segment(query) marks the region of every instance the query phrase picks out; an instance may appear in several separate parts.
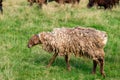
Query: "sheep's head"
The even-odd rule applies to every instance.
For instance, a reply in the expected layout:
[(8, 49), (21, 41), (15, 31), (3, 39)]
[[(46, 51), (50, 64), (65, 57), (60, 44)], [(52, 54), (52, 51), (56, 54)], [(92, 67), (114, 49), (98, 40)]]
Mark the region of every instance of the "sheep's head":
[(39, 35), (35, 35), (33, 36), (32, 36), (28, 43), (28, 48), (30, 48), (35, 45), (40, 44), (41, 44), (41, 39), (40, 41)]

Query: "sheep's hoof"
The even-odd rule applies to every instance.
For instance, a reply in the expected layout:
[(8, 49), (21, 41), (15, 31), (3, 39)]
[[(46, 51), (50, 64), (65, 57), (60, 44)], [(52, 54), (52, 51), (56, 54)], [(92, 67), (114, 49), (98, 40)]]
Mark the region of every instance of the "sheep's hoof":
[(51, 65), (47, 65), (46, 68), (49, 68), (50, 66)]
[(71, 68), (69, 67), (66, 69), (69, 71), (71, 71)]
[(94, 71), (90, 72), (93, 74), (96, 74), (96, 72)]
[(106, 77), (105, 73), (102, 73), (103, 78), (105, 78)]

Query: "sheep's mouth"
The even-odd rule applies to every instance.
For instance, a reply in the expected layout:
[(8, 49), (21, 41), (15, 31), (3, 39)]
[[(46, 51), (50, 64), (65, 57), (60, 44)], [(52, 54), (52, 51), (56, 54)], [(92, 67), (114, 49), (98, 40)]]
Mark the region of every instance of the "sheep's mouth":
[(33, 46), (31, 45), (27, 45), (28, 48), (31, 48)]
[(27, 47), (30, 48), (38, 44), (28, 44)]

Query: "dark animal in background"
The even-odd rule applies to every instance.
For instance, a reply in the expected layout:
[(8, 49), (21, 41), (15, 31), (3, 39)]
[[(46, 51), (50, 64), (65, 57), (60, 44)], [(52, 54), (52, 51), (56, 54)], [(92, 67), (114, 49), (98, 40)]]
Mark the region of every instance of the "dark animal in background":
[(33, 3), (37, 3), (41, 8), (43, 4), (47, 4), (47, 0), (28, 0), (28, 1), (30, 4), (31, 7), (33, 4)]
[(80, 0), (55, 0), (57, 3), (62, 4), (68, 3), (75, 4), (79, 4)]
[(31, 7), (33, 4), (34, 3), (36, 3), (40, 6), (44, 5), (42, 4), (47, 4), (47, 2), (51, 2), (54, 1), (60, 4), (70, 3), (74, 5), (75, 4), (79, 4), (80, 0), (47, 0), (49, 1), (45, 0), (28, 0), (28, 1), (30, 4)]
[(119, 4), (119, 0), (89, 0), (89, 3), (87, 5), (88, 8), (90, 8), (94, 6), (94, 5), (98, 5), (96, 6), (101, 8), (102, 7), (104, 7), (104, 9), (112, 9), (114, 5), (115, 6), (117, 4)]
[(45, 51), (52, 52), (54, 53), (52, 58), (51, 58), (49, 63), (47, 67), (51, 67), (50, 66), (53, 62), (57, 56), (57, 55), (64, 56), (67, 65), (67, 69), (70, 70), (71, 70), (69, 62), (70, 58), (70, 55), (73, 54), (76, 56), (80, 56), (78, 57), (84, 56), (93, 60), (93, 68), (92, 73), (94, 74), (96, 73), (96, 69), (98, 62), (100, 65), (100, 71), (101, 75), (105, 77), (104, 68), (104, 55), (105, 57), (104, 48), (105, 44), (106, 46), (107, 40), (107, 34), (105, 32), (93, 29), (94, 28), (85, 28), (81, 27), (78, 27), (74, 28), (57, 28), (55, 29), (51, 32), (42, 32), (31, 37), (31, 38), (28, 43), (28, 48), (34, 47), (33, 46), (38, 44), (42, 44), (42, 47)]
[(0, 10), (3, 15), (3, 6), (2, 8), (3, 5), (2, 4), (3, 0), (0, 0)]

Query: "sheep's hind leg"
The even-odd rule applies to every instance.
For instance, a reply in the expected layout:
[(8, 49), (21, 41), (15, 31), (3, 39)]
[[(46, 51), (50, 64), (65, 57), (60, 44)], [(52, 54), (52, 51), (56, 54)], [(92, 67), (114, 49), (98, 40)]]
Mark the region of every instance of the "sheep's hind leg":
[(69, 64), (70, 57), (67, 55), (65, 55), (65, 59), (67, 66), (67, 70), (70, 71), (71, 70), (70, 63)]
[(96, 74), (96, 73), (97, 61), (95, 60), (93, 60), (93, 67), (92, 74)]
[(29, 2), (31, 3), (28, 5), (32, 6), (33, 4), (33, 2)]
[(49, 68), (54, 61), (58, 54), (59, 53), (54, 53), (54, 54), (50, 60), (49, 65), (48, 63), (47, 68)]
[(104, 59), (99, 59), (100, 65), (100, 72), (103, 77), (105, 77), (104, 68)]

